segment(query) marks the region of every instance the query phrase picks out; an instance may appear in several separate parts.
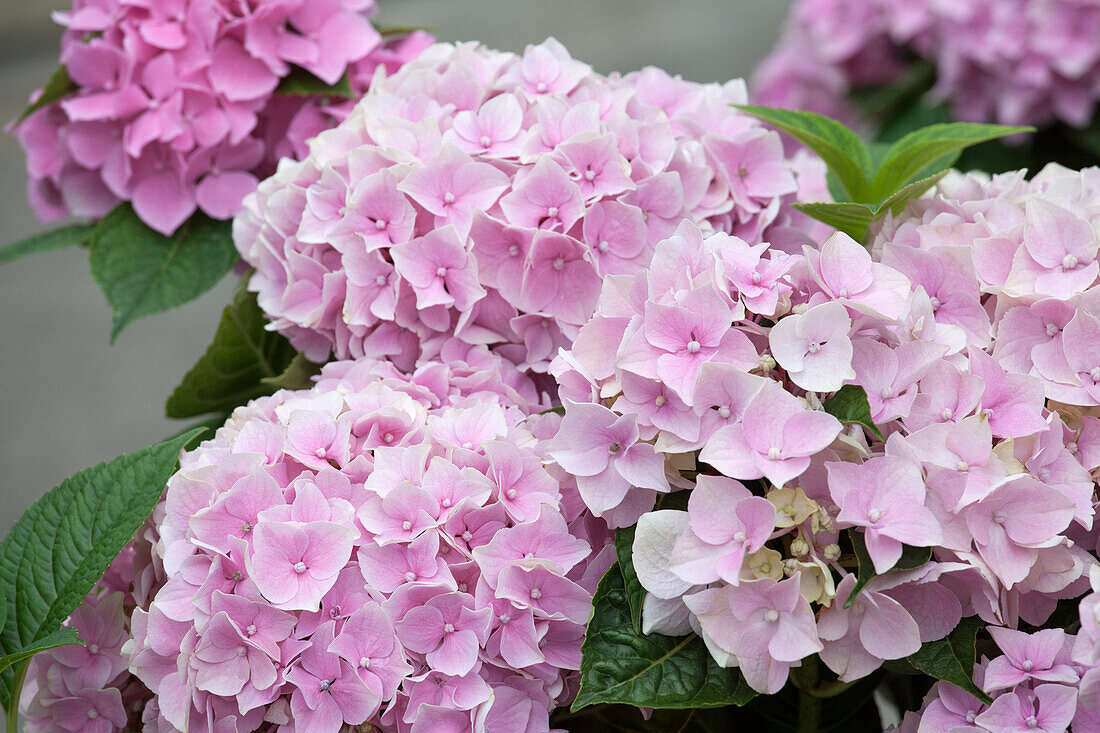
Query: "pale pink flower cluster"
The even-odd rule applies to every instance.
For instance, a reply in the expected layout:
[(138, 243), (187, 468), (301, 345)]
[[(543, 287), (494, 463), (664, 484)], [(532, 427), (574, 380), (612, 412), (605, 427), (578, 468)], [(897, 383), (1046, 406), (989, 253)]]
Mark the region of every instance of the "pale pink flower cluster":
[[(785, 205), (796, 193), (796, 163), (785, 158), (779, 136), (730, 105), (746, 102), (743, 82), (723, 85), (689, 83), (652, 67), (623, 77), (598, 75), (552, 38), (518, 56), (471, 44), (437, 45), (390, 77), (377, 80), (344, 124), (313, 139), (308, 159), (283, 166), (250, 197), (235, 224), (235, 241), (244, 260), (257, 270), (249, 282), (272, 324), (310, 359), (385, 357), (407, 369), (419, 359), (446, 358), (446, 349), (485, 344), (521, 368), (543, 373), (560, 346), (567, 346), (594, 310), (603, 276), (633, 273), (648, 266), (655, 245), (686, 219), (710, 230), (731, 232), (754, 244), (770, 237), (800, 238)], [(797, 164), (806, 179), (824, 183), (819, 161), (800, 159)]]
[(1080, 628), (1076, 637), (1058, 628), (1040, 630), (1032, 634), (1001, 627), (991, 627), (987, 630), (1003, 654), (991, 660), (983, 660), (974, 667), (975, 684), (994, 699), (989, 705), (968, 692), (946, 682), (938, 682), (925, 698), (920, 710), (908, 713), (896, 730), (900, 733), (934, 733), (950, 730), (998, 733), (1009, 731), (1085, 731), (1100, 730), (1100, 601), (1100, 566), (1093, 565), (1090, 572), (1092, 592), (1081, 600), (1079, 607)]
[[(595, 585), (614, 558), (607, 527), (587, 513), (570, 479), (546, 457), (544, 447), (560, 424), (560, 415), (534, 413), (533, 387), (499, 359), (475, 350), (465, 361), (425, 365), (406, 377), (387, 363), (366, 360), (328, 364), (310, 391), (280, 392), (238, 409), (215, 437), (185, 455), (153, 517), (151, 563), (136, 573), (137, 608), (124, 635), (115, 603), (110, 616), (86, 605), (73, 618), (83, 636), (80, 614), (112, 623), (108, 669), (92, 680), (93, 663), (65, 658), (91, 652), (60, 650), (40, 667), (44, 681), (27, 713), (77, 716), (53, 699), (56, 678), (70, 673), (94, 689), (128, 671), (154, 694), (143, 713), (147, 731), (251, 731), (263, 728), (332, 733), (369, 722), (388, 731), (549, 731), (549, 713), (575, 695), (581, 643)], [(119, 726), (117, 693), (76, 694), (86, 716)], [(111, 707), (98, 707), (109, 694)]]
[(243, 2), (231, 0), (74, 0), (73, 9), (53, 16), (64, 28), (60, 58), (76, 90), (11, 127), (26, 151), (30, 201), (43, 221), (72, 216), (97, 219), (121, 201), (130, 201), (140, 218), (159, 232), (170, 234), (197, 209), (217, 219), (231, 218), (261, 178), (271, 174), (279, 157), (304, 153), (304, 140), (344, 119), (352, 102), (333, 104), (316, 97), (290, 97), (274, 93), (280, 82), (297, 67), (333, 86), (346, 75), (354, 93), (362, 94), (377, 66), (397, 67), (432, 41), (421, 32), (386, 45), (368, 19), (377, 11), (375, 0)]
[[(819, 246), (791, 252), (685, 224), (657, 247), (649, 270), (606, 278), (595, 316), (551, 366), (567, 411), (549, 454), (574, 476), (587, 507), (615, 528), (637, 524), (632, 558), (647, 595), (643, 619), (646, 632), (701, 634), (719, 664), (740, 667), (751, 687), (772, 694), (784, 686), (789, 668), (815, 652), (844, 681), (856, 680), (946, 634), (966, 615), (1000, 626), (1043, 625), (1060, 601), (1086, 593), (1096, 547), (1094, 474), (1100, 466), (1100, 304), (1096, 199), (1100, 169), (1076, 172), (1050, 165), (1029, 183), (1018, 172), (987, 181), (956, 176), (882, 226), (870, 251), (840, 232)], [(860, 386), (882, 438), (857, 424), (844, 425), (824, 408), (839, 389)], [(845, 607), (856, 581), (853, 541), (860, 542), (877, 576)], [(931, 561), (905, 571), (894, 569), (908, 548), (930, 548)], [(685, 510), (676, 507), (678, 489), (691, 489)]]
[(816, 111), (849, 122), (860, 116), (849, 101), (850, 93), (861, 88), (886, 86), (898, 81), (917, 59), (934, 64), (937, 78), (932, 94), (950, 104), (956, 120), (1045, 126), (1057, 120), (1081, 128), (1090, 122), (1100, 89), (1095, 80), (1100, 71), (1100, 50), (1094, 40), (1100, 29), (1100, 5), (1071, 0), (797, 0), (779, 44), (757, 70), (753, 85), (754, 100), (761, 104)]

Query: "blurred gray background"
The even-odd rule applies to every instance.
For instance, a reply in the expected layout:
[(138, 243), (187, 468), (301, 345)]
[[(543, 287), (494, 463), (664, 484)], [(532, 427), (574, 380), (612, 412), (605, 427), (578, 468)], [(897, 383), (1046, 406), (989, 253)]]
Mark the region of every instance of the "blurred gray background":
[[(220, 313), (235, 288), (231, 277), (200, 299), (174, 311), (140, 320), (127, 328), (113, 346), (108, 344), (110, 313), (88, 272), (85, 251), (73, 248), (30, 257), (0, 267), (0, 535), (42, 493), (79, 469), (163, 439), (184, 425), (163, 417), (163, 400), (211, 340)], [(570, 49), (572, 55), (605, 72), (657, 65), (697, 82), (722, 81), (747, 75), (773, 45), (790, 0), (380, 0), (382, 25), (430, 25), (440, 40), (479, 40), (493, 47), (516, 52), (553, 34)], [(49, 20), (49, 11), (71, 7), (71, 0), (0, 0), (0, 124), (19, 115), (31, 90), (43, 84), (55, 67), (59, 31)], [(42, 230), (26, 203), (22, 152), (13, 139), (0, 133), (0, 244)]]

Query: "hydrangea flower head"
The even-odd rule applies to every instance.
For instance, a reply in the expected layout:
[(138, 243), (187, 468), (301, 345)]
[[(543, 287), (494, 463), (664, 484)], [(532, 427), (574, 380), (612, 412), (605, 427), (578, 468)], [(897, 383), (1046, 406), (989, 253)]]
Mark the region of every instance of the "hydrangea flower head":
[[(989, 179), (955, 174), (878, 229), (868, 250), (841, 233), (795, 252), (684, 224), (657, 246), (649, 269), (605, 278), (595, 314), (551, 366), (565, 405), (562, 429), (548, 451), (577, 477), (581, 498), (613, 527), (636, 526), (631, 557), (646, 595), (641, 616), (645, 633), (699, 634), (720, 666), (738, 667), (754, 690), (771, 694), (782, 688), (792, 667), (814, 653), (844, 682), (854, 681), (951, 633), (963, 616), (980, 616), (1005, 654), (984, 666), (986, 690), (999, 695), (989, 708), (947, 691), (928, 709), (929, 731), (945, 721), (996, 731), (1034, 724), (1055, 730), (1075, 716), (1076, 686), (1100, 654), (1057, 629), (1025, 634), (1022, 625), (1043, 626), (1060, 601), (1079, 598), (1097, 564), (1095, 417), (1094, 379), (1097, 284), (1093, 204), (1099, 173), (1049, 167), (1027, 183), (1020, 172)], [(1083, 601), (1082, 636), (1097, 637), (1092, 601)], [(867, 415), (850, 406), (865, 396)], [(645, 474), (631, 469), (645, 455)], [(1044, 288), (1048, 273), (1060, 286)]]
[(131, 594), (105, 590), (89, 599), (70, 619), (90, 646), (63, 648), (37, 659), (26, 711), (35, 730), (54, 730), (89, 710), (120, 729), (145, 707), (146, 722), (160, 730), (256, 730), (269, 725), (333, 732), (367, 723), (402, 732), (440, 715), (458, 730), (476, 730), (503, 703), (525, 711), (532, 730), (548, 730), (548, 713), (571, 700), (595, 584), (612, 560), (608, 530), (587, 514), (574, 484), (546, 455), (546, 443), (558, 430), (558, 415), (540, 415), (533, 384), (519, 378), (511, 365), (485, 352), (482, 366), (426, 364), (407, 377), (388, 363), (366, 360), (328, 364), (311, 390), (282, 391), (239, 408), (216, 436), (185, 455), (130, 561)]
[[(595, 310), (603, 279), (647, 268), (659, 244), (687, 220), (710, 231), (730, 232), (756, 247), (769, 231), (784, 232), (797, 242), (810, 241), (796, 229), (806, 225), (785, 205), (796, 197), (798, 180), (822, 177), (813, 159), (786, 159), (778, 136), (732, 106), (747, 100), (742, 82), (704, 85), (686, 82), (653, 68), (625, 75), (600, 76), (552, 38), (515, 56), (472, 44), (437, 44), (393, 75), (380, 75), (346, 121), (312, 141), (308, 158), (282, 167), (248, 199), (233, 231), (240, 254), (256, 271), (250, 283), (271, 323), (311, 359), (385, 357), (402, 367), (472, 346), (487, 346), (522, 369), (543, 373), (560, 347), (568, 347)], [(706, 325), (730, 305), (703, 294), (668, 313), (654, 347), (668, 355), (659, 366), (682, 401), (700, 365), (717, 351), (743, 350), (745, 343), (715, 340)], [(774, 298), (770, 270), (754, 298)]]

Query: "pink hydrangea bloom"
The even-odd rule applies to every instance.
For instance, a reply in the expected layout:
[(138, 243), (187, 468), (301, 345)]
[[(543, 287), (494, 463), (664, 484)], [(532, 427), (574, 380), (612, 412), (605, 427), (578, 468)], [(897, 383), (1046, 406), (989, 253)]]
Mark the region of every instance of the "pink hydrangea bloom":
[(1084, 128), (1092, 116), (1099, 93), (1093, 81), (1100, 67), (1100, 53), (1089, 39), (1100, 25), (1100, 9), (1090, 4), (1036, 0), (969, 0), (959, 3), (943, 3), (930, 0), (800, 0), (794, 3), (786, 27), (777, 46), (758, 69), (753, 80), (753, 96), (757, 103), (819, 112), (846, 121), (859, 121), (859, 113), (849, 97), (853, 91), (896, 83), (921, 60), (935, 66), (934, 98), (949, 102), (956, 120), (1046, 126), (1057, 121)]
[[(757, 256), (737, 275), (752, 282), (752, 297), (766, 304), (778, 299), (786, 260), (760, 257), (759, 245), (773, 231), (801, 244), (808, 222), (786, 205), (796, 199), (799, 181), (824, 181), (818, 160), (785, 157), (778, 135), (732, 106), (747, 101), (743, 83), (695, 85), (653, 68), (625, 75), (599, 75), (552, 38), (515, 56), (473, 44), (435, 45), (395, 74), (379, 77), (345, 122), (310, 142), (310, 155), (299, 164), (283, 166), (250, 197), (235, 224), (235, 241), (244, 260), (256, 270), (249, 284), (273, 325), (310, 359), (384, 357), (403, 367), (482, 344), (524, 369), (543, 373), (560, 347), (568, 347), (594, 311), (604, 277), (631, 274), (650, 265), (657, 243), (674, 233), (683, 221), (738, 236)], [(672, 311), (649, 337), (665, 357), (657, 367), (682, 401), (702, 364), (719, 354), (748, 353), (747, 340), (739, 334), (706, 330), (730, 305), (705, 295)]]
[(252, 731), (268, 726), (333, 733), (369, 722), (388, 730), (411, 731), (436, 718), (465, 731), (489, 717), (522, 716), (525, 730), (549, 731), (549, 712), (571, 700), (595, 583), (610, 564), (608, 528), (586, 512), (573, 481), (545, 453), (561, 421), (534, 400), (535, 388), (506, 362), (482, 351), (480, 367), (461, 361), (426, 364), (407, 377), (387, 363), (368, 360), (327, 364), (311, 390), (278, 393), (239, 408), (216, 436), (185, 455), (138, 546), (141, 568), (129, 556), (133, 595), (106, 591), (91, 597), (70, 619), (90, 646), (65, 647), (38, 658), (26, 709), (37, 730), (54, 730), (90, 710), (114, 731), (146, 707), (147, 722), (157, 730)]
[(53, 220), (69, 216), (97, 219), (121, 201), (130, 201), (139, 217), (155, 230), (169, 235), (197, 209), (216, 219), (230, 219), (282, 156), (301, 158), (308, 138), (346, 118), (351, 102), (276, 93), (278, 84), (298, 68), (333, 86), (345, 75), (354, 94), (362, 95), (378, 65), (392, 69), (415, 56), (433, 40), (421, 31), (387, 44), (368, 19), (378, 11), (374, 0), (342, 0), (320, 3), (297, 0), (262, 5), (214, 0), (191, 2), (123, 2), (119, 0), (74, 0), (73, 10), (54, 14), (64, 28), (60, 59), (75, 89), (9, 127), (26, 150), (30, 200), (40, 219)]
[[(613, 527), (634, 525), (633, 566), (647, 594), (642, 611), (643, 630), (674, 635), (700, 633), (718, 664), (739, 667), (755, 690), (771, 693), (782, 687), (791, 667), (813, 652), (844, 681), (854, 681), (949, 634), (964, 616), (980, 616), (1005, 654), (988, 665), (988, 690), (1014, 696), (987, 710), (946, 692), (927, 724), (974, 725), (975, 718), (1037, 720), (1057, 725), (1079, 713), (1055, 686), (1081, 684), (1083, 699), (1100, 688), (1100, 674), (1088, 675), (1100, 654), (1081, 641), (1071, 666), (1068, 636), (1050, 628), (1024, 639), (1023, 624), (1042, 628), (1061, 602), (1081, 597), (1100, 542), (1095, 516), (1095, 423), (1100, 365), (1093, 331), (1100, 319), (1092, 208), (1100, 171), (1073, 171), (1051, 166), (1026, 183), (1019, 172), (988, 180), (955, 174), (875, 231), (868, 250), (840, 233), (798, 252), (757, 245), (686, 223), (657, 245), (649, 269), (605, 278), (595, 313), (550, 366), (566, 408), (562, 432), (548, 447), (564, 468), (577, 474), (581, 498)], [(772, 604), (776, 635), (754, 625), (759, 589), (782, 586), (784, 602)], [(659, 488), (622, 468), (642, 454), (663, 483)], [(856, 595), (855, 554), (877, 574)], [(873, 426), (844, 402), (865, 394)], [(667, 508), (680, 490), (688, 490), (687, 511)], [(914, 569), (898, 561), (918, 556), (924, 547), (930, 560)], [(1091, 614), (1081, 634), (1098, 635)], [(1044, 288), (1047, 270), (1060, 287)], [(763, 282), (775, 297), (760, 297)], [(1083, 618), (1096, 603), (1082, 602)]]

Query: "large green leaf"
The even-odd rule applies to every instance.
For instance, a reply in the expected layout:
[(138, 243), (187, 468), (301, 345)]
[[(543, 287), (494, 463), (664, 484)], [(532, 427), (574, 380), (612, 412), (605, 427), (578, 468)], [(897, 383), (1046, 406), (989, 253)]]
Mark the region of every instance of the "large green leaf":
[[(854, 587), (845, 601), (844, 607), (849, 608), (862, 590), (877, 574), (875, 570), (873, 561), (867, 549), (863, 533), (853, 529), (848, 531), (858, 563), (857, 579)], [(916, 547), (904, 545), (901, 557), (888, 572), (898, 572), (916, 569), (926, 564), (931, 558), (931, 547)]]
[(77, 86), (68, 75), (66, 68), (62, 65), (55, 70), (47, 82), (37, 100), (24, 110), (19, 117), (17, 122), (21, 121), (36, 111), (45, 107), (61, 99), (76, 90)]
[(956, 122), (931, 125), (911, 132), (893, 144), (881, 166), (876, 172), (870, 188), (873, 201), (888, 198), (916, 177), (926, 177), (950, 166), (959, 152), (968, 147), (983, 142), (1022, 132), (1033, 132), (1034, 128)]
[(988, 704), (992, 702), (991, 698), (974, 683), (973, 675), (976, 653), (975, 647), (977, 632), (986, 625), (978, 616), (963, 618), (956, 628), (944, 639), (923, 644), (918, 652), (908, 657), (909, 663), (922, 672), (936, 679), (948, 682), (961, 688)]
[(281, 373), (275, 376), (262, 378), (261, 383), (275, 390), (282, 389), (295, 390), (308, 389), (312, 387), (314, 383), (313, 377), (321, 373), (321, 366), (309, 361), (301, 353), (296, 353), (290, 362)]
[(871, 158), (866, 146), (856, 133), (835, 120), (815, 113), (748, 105), (740, 105), (738, 109), (760, 118), (794, 138), (819, 155), (837, 179), (851, 201), (862, 202), (867, 200), (869, 181), (873, 174)]
[(59, 647), (75, 644), (84, 645), (83, 641), (78, 637), (77, 629), (69, 627), (61, 628), (46, 636), (14, 652), (0, 657), (0, 671), (31, 657), (40, 652)]
[(882, 433), (872, 420), (869, 403), (865, 390), (861, 386), (849, 384), (844, 386), (822, 404), (824, 411), (834, 416), (843, 424), (856, 424), (860, 425), (881, 439)]
[(880, 203), (876, 209), (876, 219), (884, 215), (888, 210), (896, 215), (901, 213), (905, 206), (909, 201), (918, 197), (937, 183), (950, 171), (948, 167), (939, 172), (915, 181), (903, 187)]
[(630, 611), (632, 625), (636, 633), (642, 634), (642, 610), (646, 592), (638, 578), (632, 562), (632, 549), (636, 532), (636, 524), (629, 527), (617, 529), (614, 538), (618, 565), (624, 580), (624, 588)]
[(847, 234), (857, 241), (862, 241), (875, 217), (875, 210), (865, 204), (853, 203), (794, 203), (792, 207), (834, 228)]
[(30, 254), (83, 244), (87, 241), (93, 229), (93, 225), (71, 225), (31, 236), (0, 248), (0, 265)]
[(275, 392), (278, 386), (264, 383), (263, 379), (278, 379), (293, 363), (296, 352), (286, 339), (276, 332), (265, 330), (265, 320), (254, 295), (241, 285), (232, 303), (225, 308), (212, 343), (175, 389), (166, 403), (166, 414), (173, 418), (195, 417), (213, 412), (227, 412), (251, 399)]
[[(8, 600), (7, 620), (0, 636), (0, 654), (15, 655), (50, 636), (83, 600), (150, 513), (164, 491), (168, 479), (177, 468), (180, 451), (194, 442), (203, 431), (199, 429), (79, 472), (45, 494), (26, 511), (0, 543), (0, 589)], [(8, 708), (8, 694), (19, 695), (8, 688), (4, 693), (3, 705)], [(11, 675), (5, 674), (5, 683), (10, 684)]]
[(91, 271), (113, 310), (111, 340), (115, 339), (125, 326), (138, 318), (171, 309), (197, 297), (214, 286), (239, 259), (231, 237), (231, 222), (214, 220), (202, 214), (195, 214), (170, 237), (158, 233), (141, 221), (129, 204), (123, 203), (114, 209), (96, 225), (89, 242)]
[(617, 703), (661, 709), (704, 708), (745, 704), (757, 694), (745, 682), (738, 670), (719, 667), (710, 655), (702, 639), (693, 634), (680, 638), (654, 634), (644, 636), (637, 633), (633, 625), (622, 572), (616, 563), (599, 583), (594, 599), (594, 612), (587, 629), (582, 651), (580, 691), (572, 706), (573, 711), (599, 703)]
[(329, 84), (301, 67), (294, 66), (289, 74), (281, 80), (275, 91), (276, 94), (295, 96), (315, 96), (338, 97), (354, 99), (356, 95), (350, 85), (350, 81), (347, 73), (334, 84)]

